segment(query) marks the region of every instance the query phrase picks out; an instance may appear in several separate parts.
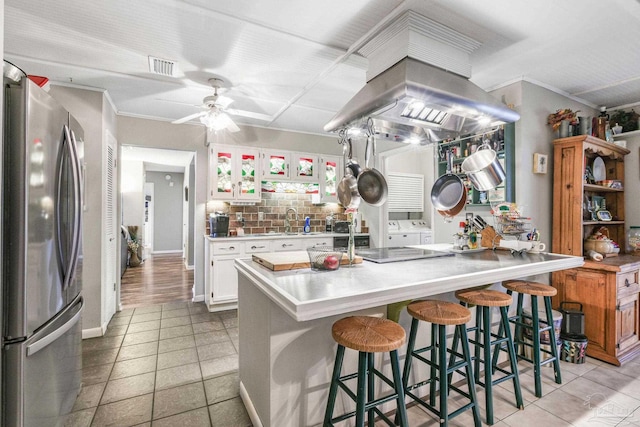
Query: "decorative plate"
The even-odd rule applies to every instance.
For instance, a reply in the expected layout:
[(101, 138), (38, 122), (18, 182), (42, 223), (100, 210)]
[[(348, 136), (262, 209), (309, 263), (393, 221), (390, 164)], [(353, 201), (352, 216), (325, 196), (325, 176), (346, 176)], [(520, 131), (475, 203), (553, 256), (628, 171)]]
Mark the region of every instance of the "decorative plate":
[(601, 157), (596, 157), (593, 162), (593, 172), (594, 180), (597, 182), (606, 180), (606, 169), (604, 161)]

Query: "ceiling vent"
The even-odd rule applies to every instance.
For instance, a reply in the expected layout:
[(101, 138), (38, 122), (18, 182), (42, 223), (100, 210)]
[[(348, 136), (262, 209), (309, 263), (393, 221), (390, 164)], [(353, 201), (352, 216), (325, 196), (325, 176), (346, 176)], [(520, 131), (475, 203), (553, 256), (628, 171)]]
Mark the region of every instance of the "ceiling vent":
[(149, 65), (149, 69), (151, 73), (164, 76), (173, 77), (177, 77), (178, 71), (178, 65), (176, 61), (169, 60), (155, 57), (151, 56), (148, 56)]

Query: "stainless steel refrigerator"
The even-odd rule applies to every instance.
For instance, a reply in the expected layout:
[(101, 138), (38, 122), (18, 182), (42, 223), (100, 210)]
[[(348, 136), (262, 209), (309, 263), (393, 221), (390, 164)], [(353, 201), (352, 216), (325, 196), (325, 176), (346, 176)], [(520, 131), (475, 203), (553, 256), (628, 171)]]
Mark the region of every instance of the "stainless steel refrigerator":
[(2, 394), (5, 426), (63, 426), (65, 415), (71, 411), (81, 386), (82, 360), (81, 348), (82, 276), (82, 162), (80, 158), (83, 130), (73, 118), (60, 104), (17, 69), (5, 64), (4, 85), (4, 109), (2, 213), (3, 217), (2, 297), (3, 301)]

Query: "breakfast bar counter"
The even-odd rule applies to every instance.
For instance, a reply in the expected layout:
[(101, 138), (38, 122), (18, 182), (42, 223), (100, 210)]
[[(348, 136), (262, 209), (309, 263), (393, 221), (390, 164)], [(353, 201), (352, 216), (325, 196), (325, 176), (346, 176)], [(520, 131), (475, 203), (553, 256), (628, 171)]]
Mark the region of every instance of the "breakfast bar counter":
[[(321, 424), (328, 391), (335, 349), (335, 344), (331, 336), (331, 326), (337, 320), (348, 315), (386, 316), (388, 304), (419, 298), (449, 293), (456, 290), (542, 274), (581, 266), (584, 262), (582, 257), (543, 253), (512, 254), (508, 251), (485, 250), (472, 253), (402, 262), (382, 263), (365, 262), (351, 267), (341, 267), (335, 271), (313, 271), (309, 269), (272, 271), (249, 259), (236, 259), (235, 264), (239, 274), (239, 368), (241, 395), (255, 426), (312, 426)], [(344, 369), (355, 369), (355, 359), (345, 359)], [(336, 404), (336, 413), (345, 409), (339, 400)]]

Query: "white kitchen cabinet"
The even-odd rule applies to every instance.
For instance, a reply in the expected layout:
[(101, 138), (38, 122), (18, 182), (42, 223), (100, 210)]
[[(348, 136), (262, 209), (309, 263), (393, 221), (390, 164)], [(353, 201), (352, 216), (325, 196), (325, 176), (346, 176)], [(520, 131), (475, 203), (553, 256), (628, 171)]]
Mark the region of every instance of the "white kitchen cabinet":
[(313, 247), (324, 248), (333, 248), (333, 237), (311, 237), (313, 238), (308, 238), (304, 240), (305, 248)]
[(343, 171), (342, 158), (338, 156), (322, 156), (319, 160), (319, 187), (320, 201), (323, 203), (337, 203), (337, 186), (343, 175)]
[(319, 174), (318, 167), (318, 156), (307, 153), (284, 151), (286, 150), (272, 151), (266, 150), (262, 152), (263, 180), (270, 181), (286, 181), (309, 182), (317, 182)]
[(297, 238), (295, 239), (291, 238), (289, 239), (276, 239), (272, 241), (272, 247), (273, 251), (277, 252), (284, 251), (298, 251), (306, 249), (305, 243), (303, 239)]
[(208, 265), (205, 269), (205, 293), (204, 297), (206, 305), (210, 311), (216, 311), (225, 310), (237, 307), (237, 271), (234, 266), (234, 259), (240, 257), (244, 252), (244, 242), (240, 241), (231, 241), (213, 242), (205, 237), (205, 259), (208, 260)]
[(210, 184), (209, 195), (210, 199), (219, 200), (259, 201), (261, 197), (260, 178), (261, 174), (259, 150), (251, 148), (238, 146), (211, 145), (209, 149), (209, 180)]
[(297, 181), (306, 182), (317, 182), (319, 174), (318, 159), (317, 155), (311, 155), (307, 153), (292, 152), (290, 156), (292, 174), (294, 174), (293, 178)]
[(290, 152), (286, 151), (264, 151), (261, 153), (263, 172), (263, 180), (270, 181), (287, 181), (291, 178), (290, 165), (291, 158), (290, 156)]

